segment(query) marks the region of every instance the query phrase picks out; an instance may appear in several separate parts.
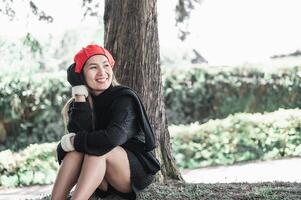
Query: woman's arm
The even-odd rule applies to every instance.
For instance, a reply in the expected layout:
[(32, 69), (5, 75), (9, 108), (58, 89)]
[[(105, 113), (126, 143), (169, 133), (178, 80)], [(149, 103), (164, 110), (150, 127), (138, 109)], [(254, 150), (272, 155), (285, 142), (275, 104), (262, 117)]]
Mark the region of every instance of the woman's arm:
[(74, 101), (71, 104), (68, 113), (69, 118), (67, 126), (67, 130), (70, 132), (74, 132), (76, 133), (79, 131), (92, 131), (92, 110), (90, 107), (89, 103), (86, 101), (84, 96), (76, 96)]
[[(84, 130), (91, 131), (92, 129), (92, 112), (88, 103), (83, 95), (75, 95), (75, 99), (71, 104), (68, 111), (69, 120), (68, 121), (67, 128), (68, 132), (72, 132), (76, 133), (76, 132)], [(60, 141), (57, 146), (56, 153), (57, 151), (57, 158), (60, 165), (61, 163), (68, 151), (64, 151), (64, 150)]]
[(76, 151), (83, 152), (94, 155), (102, 155), (110, 151), (115, 147), (123, 144), (136, 133), (139, 129), (137, 113), (135, 106), (135, 100), (130, 96), (122, 96), (122, 97), (114, 101), (111, 107), (111, 117), (110, 122), (107, 128), (102, 130), (92, 131), (79, 131), (74, 138), (74, 147)]

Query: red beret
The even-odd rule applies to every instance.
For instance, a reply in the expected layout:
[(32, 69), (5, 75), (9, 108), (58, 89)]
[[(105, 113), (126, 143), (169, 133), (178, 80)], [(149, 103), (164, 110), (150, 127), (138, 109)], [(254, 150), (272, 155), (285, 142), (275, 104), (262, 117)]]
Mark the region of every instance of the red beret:
[(114, 67), (115, 61), (112, 56), (108, 50), (100, 46), (96, 45), (89, 45), (84, 48), (83, 48), (75, 55), (74, 60), (75, 64), (76, 64), (75, 68), (75, 72), (78, 73), (80, 73), (84, 65), (89, 58), (95, 55), (102, 55), (106, 56), (112, 68)]

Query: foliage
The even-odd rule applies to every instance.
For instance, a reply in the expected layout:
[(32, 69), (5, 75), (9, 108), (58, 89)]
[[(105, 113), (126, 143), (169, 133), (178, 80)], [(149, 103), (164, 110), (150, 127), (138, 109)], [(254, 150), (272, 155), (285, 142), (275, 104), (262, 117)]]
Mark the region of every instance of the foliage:
[(17, 73), (13, 76), (2, 76), (0, 84), (0, 96), (1, 100), (0, 105), (0, 124), (5, 128), (1, 132), (1, 138), (5, 141), (3, 145), (0, 146), (0, 151), (8, 147), (13, 150), (23, 148), (32, 143), (39, 143), (57, 141), (64, 132), (64, 128), (60, 112), (65, 103), (70, 96), (69, 86), (67, 84), (65, 80), (65, 74), (59, 73), (54, 74), (44, 73), (37, 74), (33, 73)]
[(21, 152), (15, 153), (10, 150), (7, 150), (0, 152), (0, 187), (7, 187), (22, 186), (40, 184), (48, 184), (53, 183), (58, 169), (58, 165), (55, 159), (55, 153), (56, 143), (46, 143), (41, 145), (35, 144), (29, 146)]
[(289, 109), (301, 107), (301, 80), (300, 67), (295, 67), (290, 70), (279, 73), (265, 73), (256, 69), (248, 69), (238, 68), (230, 70), (223, 69), (216, 72), (212, 72), (198, 68), (186, 70), (166, 70), (167, 75), (164, 75), (164, 88), (165, 104), (167, 108), (167, 116), (170, 124), (185, 124), (197, 121), (203, 123), (210, 119), (223, 118), (235, 113), (240, 112), (256, 113), (271, 112), (281, 108)]
[[(2, 0), (1, 4), (0, 5), (0, 15), (2, 15), (7, 16), (10, 21), (16, 20), (21, 17), (22, 17), (20, 13), (17, 13), (21, 11), (16, 8), (21, 6), (23, 7), (23, 11), (26, 10), (27, 16), (31, 14), (34, 16), (35, 16), (39, 19), (37, 20), (45, 21), (48, 23), (54, 22), (53, 21), (53, 17), (49, 15), (48, 15), (43, 11), (38, 8), (36, 4), (32, 1), (26, 1), (25, 5), (24, 3), (24, 2), (9, 0)], [(32, 11), (30, 12), (29, 13), (29, 8)], [(28, 5), (27, 7), (26, 5), (27, 3)]]
[[(263, 114), (237, 114), (222, 120), (213, 120), (201, 125), (195, 123), (188, 126), (180, 125), (178, 126), (174, 125), (169, 127), (172, 139), (172, 145), (177, 164), (181, 168), (192, 168), (216, 165), (226, 165), (244, 161), (260, 159), (264, 160), (292, 156), (300, 156), (301, 152), (301, 113), (299, 109), (293, 110), (280, 110), (276, 112)], [(10, 150), (0, 151), (0, 186), (4, 187), (37, 184), (48, 184), (53, 182), (58, 166), (55, 159), (55, 153), (56, 143), (47, 143), (31, 145), (24, 150), (18, 153), (14, 153)]]
[(69, 29), (59, 34), (50, 34), (24, 33), (24, 35), (16, 36), (0, 36), (0, 51), (2, 58), (0, 61), (0, 67), (2, 68), (2, 72), (10, 72), (12, 73), (25, 70), (31, 72), (56, 72), (60, 70), (65, 70), (73, 61), (73, 57), (76, 49), (81, 49), (84, 45), (92, 43), (98, 43), (102, 44), (103, 28), (102, 24), (96, 27), (88, 27), (84, 25), (80, 28)]
[(29, 47), (30, 51), (32, 55), (38, 54), (42, 54), (42, 48), (40, 42), (34, 38), (32, 34), (28, 33), (27, 34), (24, 40), (23, 44), (28, 47)]
[[(301, 98), (300, 87), (300, 77), (299, 68), (295, 67), (291, 71), (287, 71), (282, 73), (263, 73), (257, 70), (245, 70), (241, 69), (210, 72), (200, 69), (191, 69), (180, 73), (178, 70), (170, 71), (167, 70), (163, 72), (165, 101), (167, 116), (170, 124), (188, 124), (196, 121), (203, 123), (211, 119), (223, 118), (238, 112), (260, 113), (274, 111), (280, 108), (293, 108), (300, 107)], [(49, 142), (58, 140), (63, 133), (63, 126), (60, 113), (62, 107), (70, 96), (69, 86), (66, 81), (65, 72), (53, 73), (40, 72), (36, 70), (25, 68), (24, 70), (14, 72), (14, 74), (6, 73), (1, 74), (0, 93), (1, 100), (0, 105), (0, 141), (3, 145), (0, 146), (0, 151), (8, 147), (14, 150), (26, 147), (28, 144), (37, 143)]]
[(301, 113), (298, 108), (293, 110), (279, 110), (275, 112), (263, 114), (247, 114), (239, 113), (228, 117), (222, 120), (211, 120), (204, 124), (200, 125), (196, 123), (190, 125), (170, 126), (169, 128), (172, 135), (172, 142), (174, 155), (178, 166), (182, 168), (193, 168), (216, 165), (227, 165), (244, 161), (262, 159), (260, 160), (275, 159), (285, 157), (301, 155)]
[(195, 4), (201, 4), (202, 2), (202, 0), (178, 0), (178, 2), (175, 9), (176, 13), (176, 26), (178, 27), (179, 31), (178, 36), (180, 40), (184, 41), (190, 33), (188, 30), (188, 21), (190, 17), (191, 13), (192, 10), (195, 9)]

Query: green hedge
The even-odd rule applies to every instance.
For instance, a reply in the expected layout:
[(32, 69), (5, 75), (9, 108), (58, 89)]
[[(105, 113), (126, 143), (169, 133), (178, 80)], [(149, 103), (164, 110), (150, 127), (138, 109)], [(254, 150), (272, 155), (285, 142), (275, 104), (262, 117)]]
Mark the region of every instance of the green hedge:
[[(272, 113), (260, 114), (240, 114), (232, 115), (222, 120), (211, 120), (204, 124), (200, 125), (196, 123), (189, 125), (173, 125), (169, 127), (174, 155), (176, 159), (177, 165), (181, 168), (193, 168), (216, 165), (224, 165), (251, 160), (261, 160), (274, 159), (291, 156), (301, 156), (301, 110), (296, 109), (294, 110), (280, 110)], [(0, 187), (5, 187), (40, 184), (48, 184), (53, 183), (58, 169), (55, 150), (57, 142), (51, 143), (31, 145), (24, 150), (17, 153), (7, 150), (0, 152)]]
[(276, 72), (264, 73), (256, 69), (234, 68), (228, 71), (226, 67), (214, 72), (204, 70), (199, 68), (186, 70), (166, 70), (164, 80), (165, 104), (167, 108), (167, 116), (170, 124), (188, 124), (196, 121), (203, 123), (211, 119), (218, 119), (226, 117), (230, 114), (241, 112), (255, 113), (271, 112), (281, 108), (289, 109), (292, 108), (301, 108), (301, 80), (300, 67), (296, 67), (289, 69)]
[(175, 157), (178, 166), (182, 168), (193, 168), (216, 165), (226, 165), (249, 160), (262, 160), (273, 159), (292, 156), (301, 156), (301, 110), (296, 109), (290, 110), (281, 110), (270, 113), (262, 114), (238, 114), (232, 115), (222, 120), (211, 120), (204, 124), (200, 125), (196, 123), (187, 126), (183, 125), (177, 126), (174, 125), (169, 127), (172, 137), (172, 144)]
[(53, 142), (59, 140), (64, 132), (63, 121), (60, 113), (64, 104), (70, 96), (70, 88), (66, 81), (66, 77), (65, 73), (58, 73), (54, 74), (48, 73), (19, 73), (12, 75), (5, 75), (1, 76), (0, 89), (0, 140), (2, 140), (2, 145), (0, 145), (0, 151), (8, 148), (15, 150), (24, 148), (30, 144), (35, 143)]
[(9, 150), (7, 150), (0, 152), (0, 187), (7, 187), (22, 186), (40, 184), (50, 184), (54, 182), (57, 172), (58, 168), (58, 164), (56, 160), (56, 153), (55, 151), (57, 143), (46, 143), (41, 145), (35, 144), (30, 146), (20, 152), (16, 153)]
[[(300, 108), (301, 104), (301, 89), (299, 68), (295, 67), (290, 70), (279, 73), (265, 73), (250, 69), (238, 69), (226, 70), (222, 68), (223, 71), (211, 72), (200, 69), (192, 69), (185, 71), (165, 71), (163, 76), (164, 82), (164, 92), (167, 116), (169, 124), (188, 124), (197, 121), (203, 123), (211, 119), (223, 118), (238, 112), (247, 112), (252, 113), (268, 111), (269, 112), (277, 110), (279, 108)], [(59, 140), (64, 131), (62, 119), (60, 112), (63, 106), (70, 96), (70, 87), (66, 80), (66, 72), (56, 73), (36, 73), (25, 70), (14, 74), (0, 74), (0, 93), (0, 151), (8, 148), (15, 150), (25, 148), (28, 144), (37, 143), (51, 142)]]

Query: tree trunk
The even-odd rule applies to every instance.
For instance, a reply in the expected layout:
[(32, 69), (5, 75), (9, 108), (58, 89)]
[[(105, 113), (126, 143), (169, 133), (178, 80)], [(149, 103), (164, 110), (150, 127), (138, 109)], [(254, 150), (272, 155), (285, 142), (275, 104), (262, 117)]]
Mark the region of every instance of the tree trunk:
[(161, 163), (162, 169), (157, 178), (161, 181), (169, 179), (174, 179), (183, 180), (176, 166), (174, 158), (171, 151), (170, 139), (165, 111), (161, 71), (159, 63), (160, 59), (157, 20), (157, 4), (156, 0), (105, 0), (105, 7), (104, 19), (105, 27), (105, 46), (113, 55), (116, 61), (114, 71), (116, 78), (120, 83), (131, 87), (137, 91), (143, 102), (154, 130), (156, 136), (158, 147), (156, 151), (157, 156)]

